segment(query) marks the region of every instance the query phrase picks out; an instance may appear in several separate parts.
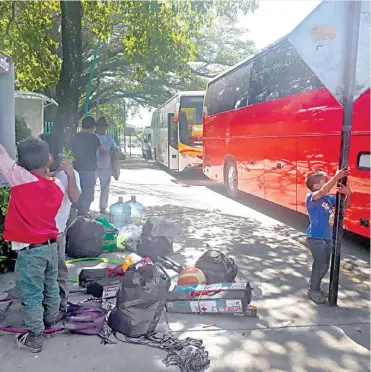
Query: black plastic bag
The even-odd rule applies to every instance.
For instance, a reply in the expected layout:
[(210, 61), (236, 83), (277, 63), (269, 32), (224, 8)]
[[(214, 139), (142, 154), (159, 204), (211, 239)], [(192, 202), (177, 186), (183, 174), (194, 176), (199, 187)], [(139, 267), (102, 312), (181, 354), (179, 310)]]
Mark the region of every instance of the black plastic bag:
[(158, 265), (146, 265), (136, 269), (134, 264), (126, 272), (122, 280), (121, 286), (117, 294), (116, 306), (109, 316), (108, 325), (115, 331), (130, 337), (138, 337), (148, 335), (154, 332), (163, 311), (170, 284), (170, 279), (166, 273)]
[(195, 266), (201, 270), (205, 274), (207, 284), (222, 283), (230, 283), (234, 282), (238, 272), (238, 268), (233, 259), (227, 256), (223, 253), (217, 250), (208, 250), (197, 260)]
[(75, 219), (67, 229), (66, 240), (66, 253), (69, 257), (76, 258), (81, 258), (98, 257), (102, 252), (104, 233), (103, 226), (97, 222), (80, 216)]
[(149, 235), (143, 235), (143, 233), (137, 245), (137, 254), (143, 257), (148, 257), (154, 262), (158, 262), (158, 256), (165, 256), (173, 252), (173, 243), (167, 238), (162, 236), (158, 237), (153, 237)]

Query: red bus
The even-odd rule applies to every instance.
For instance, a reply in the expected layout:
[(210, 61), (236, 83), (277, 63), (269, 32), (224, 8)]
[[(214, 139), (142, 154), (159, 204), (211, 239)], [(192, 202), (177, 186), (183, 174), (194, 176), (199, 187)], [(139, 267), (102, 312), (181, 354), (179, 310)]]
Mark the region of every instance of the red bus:
[[(225, 184), (230, 195), (236, 197), (239, 191), (245, 192), (305, 214), (305, 197), (308, 191), (305, 185), (306, 175), (311, 171), (321, 168), (333, 175), (338, 167), (343, 109), (342, 99), (343, 67), (345, 52), (347, 1), (322, 2), (292, 33), (209, 82), (205, 96), (203, 137), (204, 155), (203, 170), (205, 175), (215, 181)], [(355, 95), (350, 155), (351, 176), (348, 181), (353, 191), (352, 207), (346, 211), (345, 225), (348, 230), (370, 238), (369, 220), (370, 216), (370, 9), (365, 3), (362, 9), (358, 54)]]

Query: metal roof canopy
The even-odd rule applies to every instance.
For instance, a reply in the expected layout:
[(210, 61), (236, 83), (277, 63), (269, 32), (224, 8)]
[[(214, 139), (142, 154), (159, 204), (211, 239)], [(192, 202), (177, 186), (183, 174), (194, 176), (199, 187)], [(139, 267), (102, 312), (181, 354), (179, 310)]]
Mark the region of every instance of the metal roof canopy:
[(40, 100), (44, 102), (45, 107), (51, 104), (58, 106), (58, 103), (53, 99), (45, 95), (40, 93), (30, 92), (15, 91), (14, 96), (16, 98), (31, 99), (36, 100)]

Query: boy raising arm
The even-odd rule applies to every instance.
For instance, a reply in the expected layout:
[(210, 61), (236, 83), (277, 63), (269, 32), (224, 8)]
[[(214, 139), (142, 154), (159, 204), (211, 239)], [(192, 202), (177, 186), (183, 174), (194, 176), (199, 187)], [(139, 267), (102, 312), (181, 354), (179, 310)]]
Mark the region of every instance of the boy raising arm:
[(58, 231), (58, 281), (60, 296), (60, 310), (62, 314), (66, 311), (69, 293), (68, 278), (68, 269), (65, 260), (66, 232), (67, 223), (71, 210), (71, 205), (77, 203), (80, 196), (81, 191), (79, 175), (73, 168), (70, 162), (66, 160), (54, 151), (52, 137), (50, 133), (40, 135), (40, 138), (49, 144), (49, 149), (52, 162), (50, 169), (51, 171), (50, 175), (61, 181), (67, 191), (64, 197), (60, 208), (56, 217), (56, 224)]
[[(326, 303), (326, 293), (321, 290), (320, 285), (323, 278), (326, 274), (329, 267), (332, 250), (332, 239), (335, 211), (336, 197), (328, 194), (337, 185), (340, 180), (349, 175), (349, 168), (345, 168), (337, 171), (334, 177), (330, 179), (324, 171), (315, 171), (309, 174), (306, 181), (306, 185), (310, 190), (306, 197), (306, 206), (308, 213), (310, 224), (307, 230), (307, 236), (308, 246), (311, 252), (313, 259), (312, 271), (308, 293), (308, 297), (315, 303)], [(352, 193), (349, 186), (339, 185), (336, 190), (346, 196), (345, 207), (350, 207)]]
[(58, 231), (55, 219), (64, 197), (65, 187), (60, 181), (48, 176), (48, 169), (50, 164), (49, 147), (45, 141), (31, 138), (21, 142), (18, 146), (18, 164), (10, 158), (3, 146), (0, 145), (0, 171), (8, 181), (11, 189), (11, 196), (6, 217), (3, 236), (5, 240), (12, 242), (12, 249), (18, 251), (16, 266), (16, 287), (22, 305), (26, 334), (18, 336), (18, 345), (32, 352), (40, 352), (42, 348), (42, 333), (45, 327), (54, 323), (58, 318), (60, 298), (57, 280), (58, 268), (58, 252), (57, 243)]

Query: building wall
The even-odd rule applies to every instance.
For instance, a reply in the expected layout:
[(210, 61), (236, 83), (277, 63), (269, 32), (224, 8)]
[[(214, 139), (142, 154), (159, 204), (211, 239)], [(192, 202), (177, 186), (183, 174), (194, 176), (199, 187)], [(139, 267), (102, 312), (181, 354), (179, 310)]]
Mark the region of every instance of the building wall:
[(16, 115), (24, 118), (28, 127), (31, 129), (32, 136), (36, 137), (43, 133), (43, 100), (28, 99), (17, 97), (15, 99), (15, 113)]

